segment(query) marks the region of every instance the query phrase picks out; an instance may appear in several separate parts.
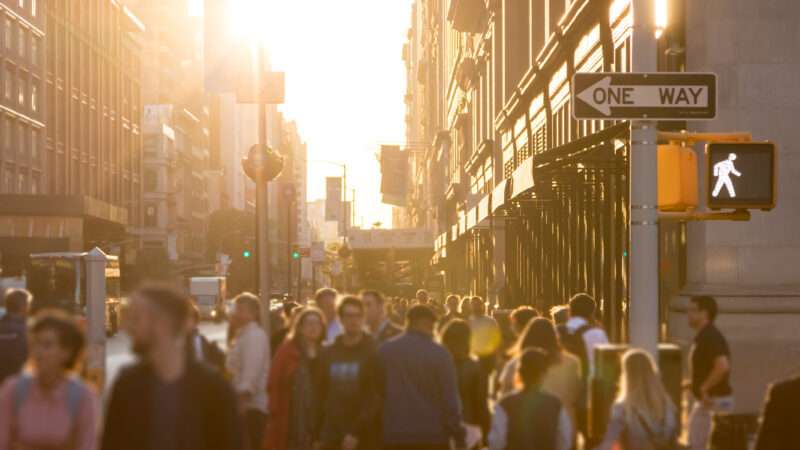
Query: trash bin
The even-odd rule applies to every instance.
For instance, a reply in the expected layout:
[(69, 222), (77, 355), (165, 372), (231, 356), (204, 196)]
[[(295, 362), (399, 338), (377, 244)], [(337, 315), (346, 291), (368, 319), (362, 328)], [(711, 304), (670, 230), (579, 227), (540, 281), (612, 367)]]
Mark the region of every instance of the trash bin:
[[(603, 437), (609, 418), (611, 406), (617, 396), (619, 379), (621, 371), (621, 357), (629, 349), (628, 345), (622, 344), (607, 344), (595, 347), (595, 372), (589, 381), (589, 404), (588, 437), (590, 442), (599, 442)], [(658, 362), (662, 380), (667, 391), (676, 406), (680, 409), (682, 390), (682, 353), (679, 346), (668, 343), (661, 343), (659, 347)]]
[(740, 414), (718, 413), (713, 416), (713, 422), (712, 431), (710, 439), (710, 450), (748, 450), (753, 442), (755, 438), (758, 428), (758, 416), (753, 414)]

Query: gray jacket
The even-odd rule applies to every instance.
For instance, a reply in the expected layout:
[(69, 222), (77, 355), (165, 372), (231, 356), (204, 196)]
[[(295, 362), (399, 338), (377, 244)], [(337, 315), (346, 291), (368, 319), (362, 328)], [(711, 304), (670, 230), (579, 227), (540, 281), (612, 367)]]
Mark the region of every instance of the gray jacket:
[(677, 438), (678, 429), (674, 407), (669, 407), (664, 421), (660, 424), (654, 424), (648, 423), (649, 431), (645, 429), (642, 418), (636, 417), (630, 418), (626, 415), (623, 403), (615, 403), (612, 408), (611, 414), (603, 441), (595, 450), (611, 450), (616, 442), (619, 442), (623, 450), (634, 450), (651, 449), (655, 439), (661, 442), (671, 442)]

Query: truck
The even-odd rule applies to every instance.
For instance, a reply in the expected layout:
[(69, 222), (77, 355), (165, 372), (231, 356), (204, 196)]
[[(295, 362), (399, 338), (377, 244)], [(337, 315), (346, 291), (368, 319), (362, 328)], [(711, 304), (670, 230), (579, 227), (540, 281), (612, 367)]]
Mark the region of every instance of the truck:
[(226, 315), (226, 309), (225, 305), (226, 295), (226, 277), (218, 276), (212, 276), (208, 277), (191, 277), (189, 281), (189, 290), (200, 312), (201, 319), (219, 321), (223, 320)]

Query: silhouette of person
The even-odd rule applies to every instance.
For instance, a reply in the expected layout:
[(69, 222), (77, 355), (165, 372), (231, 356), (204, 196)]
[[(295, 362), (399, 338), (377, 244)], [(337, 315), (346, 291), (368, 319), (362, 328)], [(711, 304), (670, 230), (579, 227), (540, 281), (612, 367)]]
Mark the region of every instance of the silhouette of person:
[(734, 162), (737, 158), (736, 154), (730, 152), (728, 158), (714, 165), (714, 176), (718, 178), (714, 189), (712, 193), (713, 198), (718, 196), (723, 186), (727, 189), (728, 193), (731, 198), (735, 198), (736, 196), (735, 190), (731, 179), (730, 174), (740, 177), (743, 175), (734, 167)]

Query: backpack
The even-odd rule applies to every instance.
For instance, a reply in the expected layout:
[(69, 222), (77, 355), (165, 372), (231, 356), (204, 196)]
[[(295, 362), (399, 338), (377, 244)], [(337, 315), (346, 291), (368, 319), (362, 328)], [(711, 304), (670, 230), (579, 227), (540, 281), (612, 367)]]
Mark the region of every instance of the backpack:
[(566, 331), (562, 344), (565, 350), (579, 358), (581, 362), (581, 370), (583, 379), (587, 379), (589, 373), (588, 352), (585, 341), (583, 337), (586, 332), (596, 327), (587, 323), (573, 332)]
[[(74, 428), (78, 422), (78, 417), (80, 412), (81, 402), (83, 395), (83, 388), (79, 382), (69, 378), (67, 381), (65, 397), (72, 427)], [(17, 417), (20, 409), (29, 394), (31, 386), (34, 380), (32, 376), (28, 374), (23, 374), (16, 382), (14, 387), (12, 409), (12, 417)]]

